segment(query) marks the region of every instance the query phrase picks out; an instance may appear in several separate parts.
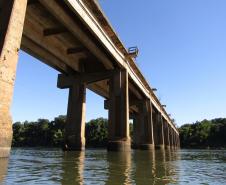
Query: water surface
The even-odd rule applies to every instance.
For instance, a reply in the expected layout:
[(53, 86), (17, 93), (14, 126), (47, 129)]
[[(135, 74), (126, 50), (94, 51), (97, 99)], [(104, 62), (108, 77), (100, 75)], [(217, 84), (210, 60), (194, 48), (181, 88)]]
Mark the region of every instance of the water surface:
[(153, 152), (135, 150), (131, 152), (120, 153), (116, 152), (108, 152), (105, 150), (91, 150), (89, 149), (84, 152), (63, 152), (59, 149), (13, 149), (9, 159), (0, 159), (0, 184), (25, 184), (30, 185), (35, 184), (42, 185), (40, 184), (51, 185), (55, 184), (72, 185), (124, 185), (131, 185), (172, 184), (226, 184), (226, 150), (179, 150), (163, 151), (157, 150)]

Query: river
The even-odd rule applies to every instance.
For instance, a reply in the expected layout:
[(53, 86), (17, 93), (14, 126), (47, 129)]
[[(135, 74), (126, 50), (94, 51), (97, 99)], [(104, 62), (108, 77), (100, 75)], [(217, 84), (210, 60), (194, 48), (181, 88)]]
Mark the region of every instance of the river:
[(41, 184), (50, 185), (60, 184), (67, 185), (123, 185), (138, 184), (136, 185), (167, 184), (226, 184), (226, 150), (193, 150), (163, 151), (157, 150), (153, 152), (134, 150), (130, 152), (121, 153), (115, 152), (108, 152), (105, 150), (96, 150), (88, 149), (84, 152), (69, 152), (65, 153), (58, 149), (34, 149), (16, 148), (11, 151), (11, 155), (9, 159), (0, 159), (0, 184), (12, 185), (17, 184), (25, 184), (30, 185), (34, 184), (41, 185)]

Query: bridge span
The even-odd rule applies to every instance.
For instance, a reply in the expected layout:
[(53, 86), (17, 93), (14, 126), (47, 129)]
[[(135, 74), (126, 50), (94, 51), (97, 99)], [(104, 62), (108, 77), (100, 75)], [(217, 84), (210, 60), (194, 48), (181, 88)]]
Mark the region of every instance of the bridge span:
[[(0, 52), (1, 56), (0, 61), (0, 157), (8, 156), (10, 151), (12, 136), (12, 121), (10, 113), (10, 106), (12, 99), (19, 50), (21, 49), (53, 68), (60, 72), (57, 85), (60, 88), (68, 88), (69, 92), (65, 141), (64, 150), (82, 150), (85, 146), (85, 115), (86, 93), (87, 88), (105, 98), (105, 107), (109, 112), (109, 137), (108, 150), (129, 150), (131, 147), (131, 142), (134, 148), (146, 149), (163, 148), (176, 148), (180, 147), (178, 130), (175, 126), (148, 83), (136, 65), (133, 58), (124, 46), (114, 31), (101, 9), (98, 3), (94, 0), (0, 0)], [(134, 132), (134, 136), (131, 140), (129, 133), (129, 119), (133, 119)]]

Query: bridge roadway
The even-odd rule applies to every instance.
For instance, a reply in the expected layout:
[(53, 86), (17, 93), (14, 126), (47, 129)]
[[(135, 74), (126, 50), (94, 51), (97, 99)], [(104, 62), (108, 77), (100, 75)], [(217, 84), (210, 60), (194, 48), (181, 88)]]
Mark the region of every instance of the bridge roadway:
[(60, 72), (57, 86), (60, 88), (69, 88), (69, 94), (65, 141), (64, 150), (82, 150), (85, 146), (85, 138), (84, 134), (85, 122), (85, 96), (87, 88), (105, 98), (105, 108), (109, 110), (109, 139), (108, 150), (130, 150), (131, 140), (129, 133), (129, 119), (133, 119), (134, 133), (132, 144), (134, 148), (148, 149), (159, 148), (179, 148), (179, 135), (178, 131), (146, 80), (114, 31), (101, 9), (98, 3), (94, 0), (7, 0), (9, 1), (0, 0), (0, 28), (1, 32), (0, 45), (1, 58), (0, 62), (0, 156), (8, 156), (10, 149), (12, 137), (12, 122), (10, 112), (10, 104), (11, 104), (19, 50), (21, 49)]

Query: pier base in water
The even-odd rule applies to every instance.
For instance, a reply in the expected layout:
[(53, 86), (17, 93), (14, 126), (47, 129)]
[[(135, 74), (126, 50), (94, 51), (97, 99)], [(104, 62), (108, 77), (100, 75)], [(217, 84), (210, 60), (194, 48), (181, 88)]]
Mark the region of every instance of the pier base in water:
[(107, 149), (110, 151), (129, 151), (131, 150), (131, 146), (130, 141), (110, 141), (109, 140)]

